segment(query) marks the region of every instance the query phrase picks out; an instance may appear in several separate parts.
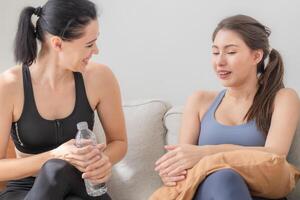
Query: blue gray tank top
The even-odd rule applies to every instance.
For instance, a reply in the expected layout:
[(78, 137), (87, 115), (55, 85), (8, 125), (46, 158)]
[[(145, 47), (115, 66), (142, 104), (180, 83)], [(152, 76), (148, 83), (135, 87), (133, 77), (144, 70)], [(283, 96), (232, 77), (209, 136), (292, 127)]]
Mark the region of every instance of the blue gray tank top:
[(203, 117), (200, 127), (200, 132), (198, 141), (198, 145), (207, 145), (228, 144), (232, 144), (246, 146), (264, 146), (266, 138), (265, 134), (258, 129), (254, 120), (248, 122), (240, 125), (235, 125), (233, 126), (220, 124), (215, 117), (215, 113), (223, 98), (227, 90), (224, 90), (219, 93), (210, 107)]

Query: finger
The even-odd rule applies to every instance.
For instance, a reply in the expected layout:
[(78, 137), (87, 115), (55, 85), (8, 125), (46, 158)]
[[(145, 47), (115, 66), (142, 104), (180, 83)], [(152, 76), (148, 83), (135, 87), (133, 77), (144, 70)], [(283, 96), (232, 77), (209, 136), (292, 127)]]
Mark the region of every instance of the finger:
[(104, 143), (100, 143), (102, 144), (98, 144), (96, 145), (97, 147), (101, 152), (105, 150), (106, 148), (106, 144)]
[(100, 155), (100, 151), (96, 148), (93, 146), (86, 146), (88, 147), (78, 148), (77, 148), (71, 151), (72, 153), (68, 155), (66, 155), (66, 158), (69, 158), (84, 161), (90, 160), (92, 158), (97, 155)]
[(174, 156), (170, 158), (161, 163), (160, 165), (156, 166), (155, 170), (158, 171), (164, 170), (165, 169), (169, 167), (175, 163), (178, 162), (178, 157)]
[(184, 170), (179, 173), (176, 175), (186, 175), (187, 174), (187, 170)]
[(95, 162), (87, 166), (86, 170), (89, 171), (91, 171), (101, 167), (107, 163), (108, 161), (108, 159), (104, 157), (101, 158), (100, 156), (99, 159)]
[[(172, 164), (167, 167), (160, 170), (160, 171), (162, 174), (166, 174), (170, 175), (170, 171), (171, 172), (178, 168), (182, 170), (180, 171), (184, 170), (182, 167), (182, 165), (180, 161), (175, 161), (177, 162), (173, 162)], [(173, 176), (177, 174), (172, 174)], [(178, 173), (180, 172), (179, 170)]]
[(80, 171), (83, 171), (81, 170), (85, 171), (86, 167), (88, 166), (87, 163), (79, 160), (73, 159), (65, 159), (66, 161), (72, 164), (72, 165), (81, 169)]
[(176, 149), (178, 146), (179, 145), (165, 145), (164, 148), (169, 151)]
[(104, 177), (109, 175), (110, 173), (111, 175), (111, 168), (108, 168), (107, 170), (102, 173), (98, 175), (93, 176), (88, 178), (90, 180), (98, 180), (104, 178)]
[(183, 169), (184, 165), (183, 167), (182, 165), (174, 169), (169, 171), (170, 172), (165, 172), (170, 176), (175, 176), (175, 175), (180, 173)]
[(94, 180), (90, 179), (91, 183), (94, 185), (95, 185), (107, 182), (111, 176), (111, 173), (108, 174), (102, 178)]
[(161, 157), (161, 158), (156, 161), (155, 165), (158, 166), (166, 160), (170, 159), (171, 158), (176, 155), (176, 152), (174, 151), (170, 151), (168, 152)]
[(167, 178), (163, 178), (162, 180), (165, 186), (170, 186), (168, 187), (175, 186), (176, 186), (176, 182), (172, 182), (165, 179)]
[(103, 165), (100, 167), (93, 170), (86, 170), (86, 172), (82, 174), (82, 178), (86, 178), (89, 179), (93, 177), (95, 178), (102, 177), (107, 173), (107, 171), (111, 170), (111, 164), (109, 163), (105, 163), (107, 164)]
[(84, 159), (88, 162), (89, 161), (95, 157), (98, 157), (100, 160), (101, 156), (101, 152), (96, 147), (94, 148), (88, 153), (84, 155), (83, 154)]
[(67, 161), (81, 172), (85, 172), (85, 168), (82, 167), (73, 162), (66, 160)]
[(164, 185), (169, 187), (176, 186), (176, 182), (167, 182), (163, 184), (166, 184)]
[(88, 146), (81, 147), (77, 147), (71, 150), (72, 153), (75, 154), (79, 155), (88, 153), (89, 152), (94, 148), (92, 145), (86, 145)]
[(165, 176), (165, 180), (168, 182), (177, 182), (185, 179), (185, 176), (167, 176), (166, 178)]

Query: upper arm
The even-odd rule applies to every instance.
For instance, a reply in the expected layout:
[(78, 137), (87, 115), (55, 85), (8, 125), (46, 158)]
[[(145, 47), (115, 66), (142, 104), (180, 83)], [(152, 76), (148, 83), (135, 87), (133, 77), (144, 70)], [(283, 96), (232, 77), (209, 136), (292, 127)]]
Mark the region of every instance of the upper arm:
[(114, 75), (111, 70), (107, 67), (103, 67), (98, 70), (98, 76), (102, 78), (100, 78), (98, 84), (98, 88), (101, 88), (101, 93), (99, 97), (99, 101), (96, 107), (98, 115), (104, 130), (106, 137), (107, 143), (118, 140), (118, 141), (122, 141), (127, 142), (125, 123), (124, 115), (122, 107), (121, 96), (119, 85)]
[(179, 138), (179, 143), (196, 144), (198, 140), (200, 132), (200, 125), (201, 119), (204, 114), (207, 110), (211, 104), (216, 95), (216, 92), (197, 91), (189, 97), (186, 104), (184, 108)]
[(5, 75), (0, 75), (0, 103), (1, 107), (0, 112), (0, 159), (5, 158), (6, 154), (6, 150), (7, 148), (10, 135), (10, 131), (13, 115), (13, 107), (12, 94), (14, 90), (13, 91), (12, 85), (9, 80), (6, 79), (8, 78), (3, 76)]
[(299, 98), (297, 94), (294, 90), (285, 88), (277, 92), (274, 102), (274, 108), (271, 120), (270, 128), (267, 137), (265, 147), (269, 147), (275, 153), (283, 155), (287, 155), (289, 151), (299, 119), (300, 107), (300, 103)]

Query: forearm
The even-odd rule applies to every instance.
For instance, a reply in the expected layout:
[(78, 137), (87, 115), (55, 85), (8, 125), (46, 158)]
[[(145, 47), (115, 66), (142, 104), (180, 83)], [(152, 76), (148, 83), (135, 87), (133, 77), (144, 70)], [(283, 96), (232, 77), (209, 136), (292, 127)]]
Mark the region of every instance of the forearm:
[(127, 143), (124, 141), (114, 141), (112, 142), (107, 144), (107, 147), (104, 152), (109, 158), (109, 159), (112, 164), (113, 165), (120, 161), (125, 155), (127, 151)]
[(54, 158), (54, 157), (51, 151), (31, 156), (24, 158), (4, 159), (0, 159), (0, 181), (4, 181), (18, 179), (26, 177), (35, 175), (41, 168), (44, 163), (50, 159)]
[(263, 151), (272, 153), (276, 153), (271, 149), (267, 147), (261, 146), (245, 146), (229, 144), (222, 144), (220, 145), (207, 145), (199, 146), (200, 156), (202, 157), (212, 155), (217, 153), (230, 151), (242, 149), (251, 149), (259, 151)]

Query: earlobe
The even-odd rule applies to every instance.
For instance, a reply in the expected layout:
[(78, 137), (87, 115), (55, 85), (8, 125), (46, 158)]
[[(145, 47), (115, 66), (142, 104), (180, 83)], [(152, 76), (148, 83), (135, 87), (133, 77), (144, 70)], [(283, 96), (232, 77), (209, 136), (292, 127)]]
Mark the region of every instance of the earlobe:
[(62, 49), (62, 39), (60, 37), (54, 36), (51, 38), (51, 45), (53, 48), (53, 49), (57, 51), (61, 51)]

